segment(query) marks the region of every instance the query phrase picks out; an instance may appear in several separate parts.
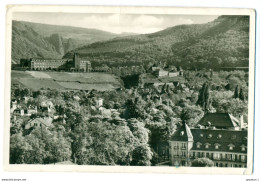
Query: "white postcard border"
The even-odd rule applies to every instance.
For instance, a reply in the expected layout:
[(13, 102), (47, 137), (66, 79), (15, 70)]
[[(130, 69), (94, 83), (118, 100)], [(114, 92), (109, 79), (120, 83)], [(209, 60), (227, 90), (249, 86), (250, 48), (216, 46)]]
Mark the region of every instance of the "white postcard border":
[[(95, 172), (138, 173), (164, 173), (187, 174), (252, 174), (253, 166), (253, 159), (254, 121), (254, 102), (255, 70), (255, 11), (252, 9), (226, 8), (186, 8), (177, 7), (179, 8), (171, 7), (149, 7), (103, 6), (85, 6), (41, 5), (7, 5), (6, 24), (6, 33), (5, 78), (5, 104), (4, 109), (5, 113), (4, 126), (4, 169), (7, 171), (37, 171), (60, 172)], [(154, 166), (150, 167), (146, 166), (105, 166), (73, 165), (21, 165), (9, 164), (9, 151), (10, 129), (10, 99), (11, 77), (11, 41), (12, 13), (15, 12), (50, 12), (73, 13), (103, 13), (126, 14), (170, 14), (201, 15), (246, 15), (250, 16), (249, 45), (249, 87), (248, 98), (249, 96), (248, 105), (248, 139), (247, 168), (224, 168), (208, 167), (204, 168), (184, 167), (163, 167)]]

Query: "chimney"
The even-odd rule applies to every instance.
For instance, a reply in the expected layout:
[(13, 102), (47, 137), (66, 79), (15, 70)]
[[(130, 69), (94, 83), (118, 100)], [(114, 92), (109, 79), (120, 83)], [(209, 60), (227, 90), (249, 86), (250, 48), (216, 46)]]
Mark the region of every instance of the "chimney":
[(243, 115), (240, 115), (240, 129), (242, 130), (244, 127), (244, 122)]

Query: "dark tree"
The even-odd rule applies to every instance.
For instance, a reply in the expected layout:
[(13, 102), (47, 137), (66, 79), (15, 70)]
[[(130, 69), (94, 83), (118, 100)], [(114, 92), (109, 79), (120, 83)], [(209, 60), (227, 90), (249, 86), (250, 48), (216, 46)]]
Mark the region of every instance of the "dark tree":
[(149, 146), (147, 145), (142, 145), (137, 147), (133, 150), (132, 157), (131, 165), (138, 166), (149, 166), (151, 165), (151, 161), (153, 153), (152, 152)]
[(213, 70), (211, 68), (210, 73), (210, 78), (213, 78)]
[(197, 105), (200, 105), (204, 111), (207, 111), (209, 108), (210, 101), (209, 86), (207, 83), (204, 83), (200, 91), (199, 90), (198, 102), (197, 100)]
[(198, 158), (192, 161), (192, 167), (210, 167), (214, 166), (214, 162), (208, 158)]
[(239, 98), (244, 101), (245, 100), (245, 96), (242, 88), (240, 88)]
[(234, 92), (234, 98), (238, 98), (239, 96), (239, 86), (237, 85)]

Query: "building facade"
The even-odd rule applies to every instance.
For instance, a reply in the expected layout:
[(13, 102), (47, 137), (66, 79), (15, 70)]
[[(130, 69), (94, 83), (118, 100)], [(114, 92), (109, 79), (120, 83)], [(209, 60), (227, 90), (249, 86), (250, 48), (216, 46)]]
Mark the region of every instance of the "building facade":
[(36, 118), (28, 121), (26, 125), (25, 124), (25, 129), (29, 129), (33, 127), (34, 128), (40, 128), (45, 127), (43, 128), (50, 127), (52, 124), (52, 118), (46, 117), (48, 118)]
[(74, 56), (73, 61), (74, 59), (75, 68), (76, 70), (81, 71), (87, 72), (91, 72), (91, 65), (90, 61), (84, 60), (86, 59), (79, 58), (77, 54), (75, 52)]
[(209, 113), (204, 116), (199, 122), (195, 128), (190, 128), (184, 121), (181, 127), (176, 131), (170, 139), (169, 142), (170, 164), (174, 166), (191, 166), (192, 160), (199, 158), (208, 158), (214, 162), (214, 166), (219, 167), (241, 167), (243, 168), (247, 166), (247, 131), (244, 127), (243, 120), (239, 121), (234, 117), (226, 113)]
[(73, 59), (44, 59), (40, 58), (22, 59), (20, 61), (20, 67), (23, 68), (27, 68), (31, 70), (55, 70), (72, 69), (72, 68), (78, 71), (90, 72), (91, 70), (91, 62), (81, 58), (75, 53)]

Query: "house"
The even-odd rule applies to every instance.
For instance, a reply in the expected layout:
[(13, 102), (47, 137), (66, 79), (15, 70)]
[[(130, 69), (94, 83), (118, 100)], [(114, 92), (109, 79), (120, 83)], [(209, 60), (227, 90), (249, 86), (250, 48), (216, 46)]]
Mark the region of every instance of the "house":
[(29, 106), (27, 110), (27, 115), (29, 116), (33, 114), (36, 114), (37, 112), (37, 106)]
[(48, 117), (42, 118), (40, 118), (39, 117), (34, 119), (29, 120), (25, 126), (25, 129), (29, 129), (33, 127), (34, 128), (46, 128), (52, 126), (52, 118)]
[[(228, 113), (208, 113), (204, 115), (204, 117), (196, 124), (206, 127), (210, 127), (208, 126), (214, 127), (217, 129), (222, 129), (237, 130), (241, 129), (240, 126), (240, 121), (236, 118), (230, 114)], [(242, 120), (242, 117), (241, 118)]]
[(170, 77), (174, 77), (179, 76), (179, 72), (173, 71), (175, 72), (169, 72), (168, 75)]
[(24, 109), (16, 108), (18, 109), (13, 110), (13, 114), (17, 115), (21, 115), (22, 117), (24, 114)]
[(111, 110), (109, 109), (103, 108), (105, 107), (100, 107), (99, 110), (102, 116), (106, 118), (110, 118), (112, 114)]
[(80, 97), (76, 95), (74, 95), (73, 98), (74, 100), (79, 101), (80, 101)]
[(15, 99), (11, 101), (11, 107), (10, 111), (12, 114), (14, 110), (17, 109), (17, 99), (16, 101)]
[(162, 69), (157, 69), (154, 71), (154, 75), (158, 77), (161, 77), (168, 76), (169, 72)]
[(176, 166), (191, 166), (192, 161), (197, 158), (202, 158), (206, 157), (213, 161), (215, 167), (243, 167), (243, 168), (247, 166), (247, 130), (241, 127), (237, 130), (237, 124), (233, 122), (235, 118), (226, 113), (210, 113), (210, 115), (206, 114), (201, 120), (195, 128), (191, 128), (187, 125), (185, 121), (182, 122), (182, 126), (174, 132), (170, 139), (169, 144), (170, 164)]
[(43, 113), (44, 112), (48, 112), (48, 113), (54, 110), (54, 106), (52, 102), (48, 100), (44, 100), (43, 102), (42, 100), (40, 107)]
[(97, 98), (99, 99), (95, 99), (96, 105), (96, 106), (101, 107), (103, 106), (103, 99), (101, 98)]

